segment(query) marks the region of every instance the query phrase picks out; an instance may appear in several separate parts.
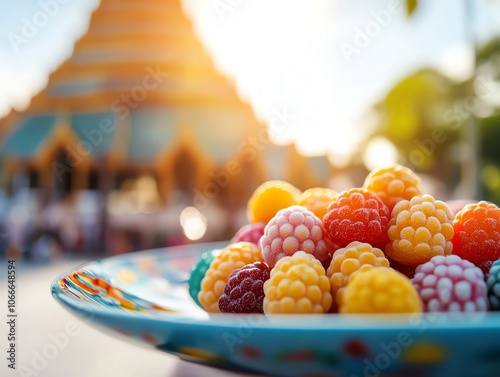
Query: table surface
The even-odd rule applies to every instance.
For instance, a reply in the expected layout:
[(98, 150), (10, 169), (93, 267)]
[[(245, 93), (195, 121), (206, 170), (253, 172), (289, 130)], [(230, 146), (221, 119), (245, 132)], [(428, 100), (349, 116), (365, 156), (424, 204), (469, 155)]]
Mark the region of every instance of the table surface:
[[(206, 377), (251, 376), (247, 374), (238, 374), (185, 362), (172, 355), (151, 349), (142, 348), (111, 336), (85, 324), (68, 312), (53, 299), (50, 292), (50, 285), (57, 276), (84, 262), (83, 260), (59, 261), (44, 265), (34, 265), (20, 262), (16, 264), (17, 280), (17, 358), (15, 371), (8, 368), (4, 349), (8, 345), (6, 322), (7, 303), (6, 280), (7, 264), (5, 260), (0, 260), (0, 280), (1, 284), (0, 303), (4, 307), (0, 312), (5, 316), (1, 321), (0, 334), (2, 354), (0, 368), (0, 376), (67, 377), (98, 377), (102, 376), (111, 377), (137, 376), (144, 377), (192, 377), (201, 376)], [(66, 325), (72, 327), (74, 336), (70, 336), (66, 342), (61, 336), (61, 348), (54, 347), (58, 334), (65, 332)], [(39, 358), (42, 350), (53, 358), (49, 360)]]

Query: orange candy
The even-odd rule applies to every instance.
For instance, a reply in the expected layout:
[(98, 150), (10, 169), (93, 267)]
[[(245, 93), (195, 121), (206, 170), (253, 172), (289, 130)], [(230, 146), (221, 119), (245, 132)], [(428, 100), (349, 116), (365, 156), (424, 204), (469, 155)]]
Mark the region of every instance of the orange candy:
[(386, 204), (390, 211), (391, 211), (398, 202), (402, 200), (409, 200), (415, 196), (423, 194), (420, 185), (420, 178), (411, 170), (400, 165), (395, 165), (390, 167), (373, 170), (366, 178), (363, 187), (364, 188), (374, 193)]
[(322, 219), (327, 212), (328, 206), (335, 196), (337, 194), (336, 191), (327, 188), (318, 187), (314, 188), (310, 188), (302, 193), (301, 199), (299, 204), (305, 207), (312, 212), (319, 218)]
[(247, 207), (247, 214), (248, 220), (252, 223), (262, 222), (266, 223), (274, 217), (277, 212), (281, 209), (289, 207), (293, 205), (298, 205), (301, 197), (301, 192), (294, 186), (287, 182), (278, 180), (271, 181), (268, 181), (260, 185), (255, 191), (249, 201)]
[(456, 216), (453, 222), (455, 233), (452, 240), (453, 246), (453, 253), (479, 266), (482, 262), (495, 261), (500, 258), (500, 208), (493, 204), (482, 200), (481, 202), (465, 206)]

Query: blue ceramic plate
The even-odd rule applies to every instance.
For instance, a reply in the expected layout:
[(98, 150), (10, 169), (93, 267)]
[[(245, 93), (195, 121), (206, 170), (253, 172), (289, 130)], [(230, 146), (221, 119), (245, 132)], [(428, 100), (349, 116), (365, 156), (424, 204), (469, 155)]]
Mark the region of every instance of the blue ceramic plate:
[(255, 315), (208, 315), (189, 297), (187, 283), (191, 267), (203, 252), (224, 247), (225, 243), (211, 243), (161, 249), (113, 257), (80, 266), (56, 279), (52, 285), (52, 293), (58, 302), (88, 323), (192, 361), (228, 369), (278, 376), (303, 377), (342, 376), (350, 377), (407, 376), (468, 377), (500, 376), (500, 313), (448, 315), (379, 316), (303, 315), (273, 316)]

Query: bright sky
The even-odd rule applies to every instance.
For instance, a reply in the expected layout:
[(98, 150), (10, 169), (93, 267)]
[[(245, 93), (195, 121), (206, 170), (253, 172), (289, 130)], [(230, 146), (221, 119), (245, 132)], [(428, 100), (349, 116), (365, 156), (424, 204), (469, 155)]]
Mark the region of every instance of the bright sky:
[[(402, 77), (424, 66), (434, 67), (455, 78), (463, 78), (470, 74), (471, 56), (464, 27), (465, 18), (464, 3), (473, 2), (476, 37), (483, 42), (500, 33), (500, 0), (422, 0), (413, 18), (408, 19), (403, 8), (391, 7), (397, 0), (183, 0), (208, 50), (212, 52), (217, 66), (234, 80), (242, 97), (249, 101), (260, 119), (269, 122), (276, 110), (286, 107), (295, 117), (289, 128), (273, 136), (275, 141), (283, 143), (295, 141), (302, 152), (309, 154), (329, 153), (332, 161), (342, 165), (371, 123), (366, 111)], [(97, 5), (98, 0), (15, 0), (0, 0), (0, 116), (6, 114), (11, 106), (22, 108), (27, 105), (31, 96), (44, 87), (48, 73), (56, 68), (71, 53), (73, 42), (85, 29), (91, 11)], [(16, 50), (11, 42), (13, 32), (21, 36), (25, 17), (31, 21), (44, 3), (58, 3), (58, 7), (39, 30)]]

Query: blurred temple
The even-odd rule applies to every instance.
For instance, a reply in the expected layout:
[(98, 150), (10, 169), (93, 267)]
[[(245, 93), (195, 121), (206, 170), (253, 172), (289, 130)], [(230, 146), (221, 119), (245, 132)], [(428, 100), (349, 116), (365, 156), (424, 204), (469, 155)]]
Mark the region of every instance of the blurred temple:
[[(23, 112), (13, 111), (0, 122), (0, 139), (4, 140), (0, 157), (3, 174), (0, 178), (11, 199), (2, 219), (12, 243), (24, 250), (31, 250), (41, 242), (52, 244), (56, 254), (62, 250), (108, 250), (115, 253), (203, 238), (207, 240), (226, 238), (243, 223), (245, 202), (258, 184), (267, 179), (286, 179), (301, 188), (328, 185), (331, 167), (326, 157), (302, 157), (293, 146), (277, 146), (270, 143), (266, 127), (256, 119), (249, 105), (241, 101), (232, 83), (219, 73), (195, 33), (192, 24), (184, 13), (179, 0), (147, 0), (139, 2), (124, 0), (103, 0), (92, 16), (86, 34), (76, 42), (72, 56), (50, 75), (47, 86), (31, 100), (30, 106)], [(179, 217), (186, 207), (195, 207), (196, 211), (191, 213), (206, 230), (188, 232)], [(286, 109), (276, 109), (277, 123), (287, 121)]]

